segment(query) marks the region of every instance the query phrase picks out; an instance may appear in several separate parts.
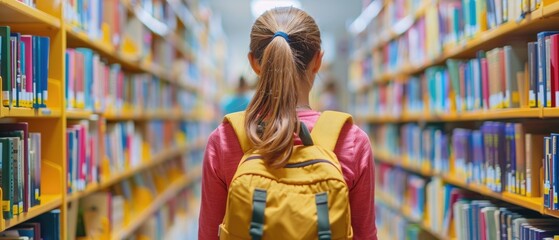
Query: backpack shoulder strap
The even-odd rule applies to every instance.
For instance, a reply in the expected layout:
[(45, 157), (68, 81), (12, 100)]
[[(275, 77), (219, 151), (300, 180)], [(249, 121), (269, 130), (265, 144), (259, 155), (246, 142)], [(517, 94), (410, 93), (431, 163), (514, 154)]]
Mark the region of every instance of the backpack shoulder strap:
[(227, 114), (224, 118), (223, 122), (226, 123), (230, 123), (233, 128), (235, 132), (241, 147), (244, 153), (251, 149), (251, 145), (247, 135), (244, 127), (245, 121), (245, 113), (246, 112), (242, 111), (241, 112), (237, 112), (229, 114)]
[(332, 151), (335, 149), (339, 135), (342, 129), (346, 122), (353, 123), (352, 116), (349, 114), (340, 112), (332, 111), (324, 111), (319, 118), (315, 124), (311, 133), (311, 136), (315, 144), (316, 144)]

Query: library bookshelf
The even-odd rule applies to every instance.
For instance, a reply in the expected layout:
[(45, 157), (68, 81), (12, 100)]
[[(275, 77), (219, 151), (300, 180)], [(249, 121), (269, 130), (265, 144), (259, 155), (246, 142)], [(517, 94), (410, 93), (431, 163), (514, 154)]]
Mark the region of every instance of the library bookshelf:
[[(416, 76), (420, 76), (418, 82), (427, 82), (422, 74), (430, 68), (446, 65), (448, 59), (475, 59), (479, 51), (487, 51), (520, 41), (525, 43), (536, 39), (536, 34), (543, 31), (559, 30), (555, 25), (559, 20), (559, 0), (542, 0), (540, 5), (520, 18), (505, 22), (487, 30), (479, 30), (473, 35), (443, 46), (434, 54), (426, 56), (423, 60), (415, 62), (411, 59), (391, 65), (392, 59), (385, 56), (391, 54), (393, 44), (398, 45), (396, 52), (406, 48), (399, 45), (399, 38), (406, 39), (414, 25), (428, 17), (429, 12), (438, 11), (438, 6), (443, 0), (407, 1), (408, 5), (413, 1), (413, 6), (400, 6), (404, 15), (392, 19), (386, 16), (392, 13), (395, 1), (380, 0), (382, 8), (372, 21), (368, 28), (356, 34), (357, 42), (355, 50), (351, 56), (359, 71), (350, 70), (350, 87), (355, 95), (355, 102), (362, 105), (352, 110), (357, 122), (372, 129), (383, 126), (396, 126), (399, 132), (402, 126), (411, 123), (423, 127), (430, 125), (443, 126), (444, 131), (461, 126), (474, 126), (486, 121), (503, 121), (522, 122), (527, 121), (531, 124), (542, 122), (551, 122), (559, 117), (559, 108), (530, 108), (526, 107), (497, 109), (487, 108), (468, 111), (457, 111), (452, 105), (447, 112), (432, 110), (426, 92), (419, 100), (423, 102), (421, 111), (406, 111), (406, 94), (410, 94), (406, 88), (400, 93), (392, 93), (390, 86), (406, 85)], [(429, 166), (415, 166), (404, 156), (390, 154), (389, 146), (381, 144), (373, 147), (375, 162), (381, 165), (387, 165), (425, 179), (439, 178), (444, 184), (449, 184), (478, 194), (487, 198), (507, 203), (534, 211), (544, 216), (559, 218), (559, 211), (544, 208), (544, 197), (527, 197), (505, 191), (496, 192), (483, 185), (471, 183), (455, 175), (451, 167), (449, 173), (437, 172)], [(422, 219), (413, 218), (409, 213), (410, 209), (406, 206), (398, 206), (390, 198), (390, 194), (383, 192), (377, 187), (375, 194), (376, 201), (398, 213), (409, 222), (414, 224), (437, 239), (456, 239), (455, 235), (445, 236), (431, 229), (427, 209)], [(382, 101), (383, 106), (377, 109), (371, 105)], [(391, 233), (383, 232), (380, 228), (379, 236), (386, 236)], [(422, 85), (419, 91), (427, 92), (426, 86)], [(452, 164), (454, 155), (450, 154), (448, 161)], [(389, 135), (388, 130), (384, 129), (381, 135)], [(387, 99), (374, 99), (375, 94)], [(397, 105), (398, 111), (390, 111), (395, 107), (390, 104)], [(395, 140), (392, 144), (402, 144)], [(401, 56), (399, 51), (394, 56)], [(369, 4), (379, 4), (373, 1)], [(452, 94), (448, 98), (455, 98)], [(413, 34), (417, 34), (417, 28)]]
[[(60, 239), (68, 239), (69, 219), (68, 215), (69, 203), (78, 201), (96, 192), (109, 190), (113, 186), (136, 175), (181, 158), (193, 151), (201, 151), (205, 145), (203, 134), (183, 136), (174, 146), (165, 146), (162, 150), (149, 154), (143, 154), (141, 163), (116, 173), (101, 177), (100, 182), (88, 184), (84, 190), (67, 193), (66, 185), (68, 181), (67, 144), (66, 129), (71, 123), (79, 121), (134, 122), (139, 125), (153, 121), (165, 121), (178, 123), (193, 122), (204, 124), (213, 124), (214, 119), (199, 116), (212, 109), (204, 105), (204, 98), (213, 99), (217, 96), (207, 96), (198, 79), (189, 79), (154, 61), (151, 57), (140, 58), (111, 44), (109, 31), (103, 30), (101, 39), (94, 39), (74, 24), (67, 22), (65, 15), (67, 10), (64, 5), (66, 1), (36, 1), (36, 7), (28, 6), (17, 0), (0, 0), (0, 26), (9, 26), (12, 32), (50, 37), (50, 48), (48, 79), (48, 95), (47, 108), (34, 109), (0, 106), (0, 118), (7, 121), (28, 122), (30, 131), (40, 132), (42, 137), (41, 204), (31, 208), (26, 212), (8, 220), (0, 218), (0, 232), (54, 209), (60, 209)], [(66, 86), (66, 50), (72, 48), (90, 48), (108, 64), (119, 64), (127, 73), (149, 74), (165, 84), (194, 95), (196, 103), (191, 109), (183, 109), (176, 107), (169, 109), (136, 111), (132, 110), (97, 111), (89, 109), (67, 108), (68, 102), (65, 96)], [(172, 4), (177, 11), (173, 15), (177, 21), (177, 26), (172, 27), (154, 17), (140, 6), (134, 6), (130, 0), (124, 0), (119, 3), (124, 5), (128, 12), (128, 18), (136, 18), (149, 31), (153, 38), (157, 38), (172, 46), (174, 60), (181, 59), (198, 65), (198, 58), (213, 57), (204, 50), (200, 50), (184, 39), (185, 35), (177, 33), (188, 28), (198, 29), (207, 36), (207, 24), (194, 15), (191, 8), (182, 0), (165, 0), (165, 4)], [(201, 167), (189, 164), (187, 172), (176, 172), (172, 182), (155, 196), (149, 196), (150, 201), (142, 202), (145, 208), (134, 212), (132, 220), (125, 223), (124, 227), (110, 233), (110, 239), (123, 239), (130, 236), (139, 229), (141, 225), (178, 194), (200, 179)], [(217, 65), (212, 67), (202, 66), (207, 74), (204, 79), (212, 79), (214, 88), (220, 85), (219, 73), (221, 66)]]

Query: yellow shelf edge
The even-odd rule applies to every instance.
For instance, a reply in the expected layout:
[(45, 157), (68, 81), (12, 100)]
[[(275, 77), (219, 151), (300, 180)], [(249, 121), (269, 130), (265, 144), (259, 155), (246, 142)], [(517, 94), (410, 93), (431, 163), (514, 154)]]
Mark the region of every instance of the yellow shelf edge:
[(83, 44), (87, 47), (95, 50), (103, 55), (117, 59), (118, 58), (116, 51), (112, 45), (102, 43), (100, 40), (91, 40), (88, 35), (84, 32), (75, 29), (67, 24), (65, 26), (65, 30), (67, 34), (67, 42), (73, 42), (75, 41)]
[(66, 110), (66, 118), (69, 119), (89, 119), (95, 114), (91, 111), (87, 110), (73, 109), (68, 109), (70, 110)]
[(42, 108), (38, 109), (28, 108), (16, 108), (14, 107), (10, 108), (2, 106), (2, 112), (1, 117), (5, 118), (10, 117), (20, 117), (27, 118), (31, 117), (42, 118), (57, 118), (62, 116), (61, 111), (60, 109)]
[(167, 110), (163, 111), (152, 111), (144, 113), (134, 113), (130, 112), (118, 113), (106, 113), (100, 114), (106, 119), (110, 121), (133, 120), (149, 120), (153, 119), (162, 120), (181, 120), (186, 118), (190, 118), (192, 114), (185, 114), (177, 110)]
[(431, 171), (427, 169), (421, 169), (418, 167), (406, 164), (400, 161), (396, 160), (396, 159), (400, 157), (391, 157), (385, 154), (380, 154), (377, 152), (374, 156), (374, 160), (382, 163), (390, 165), (399, 167), (409, 172), (423, 176), (428, 177), (432, 177), (437, 176), (436, 174)]
[(154, 167), (170, 160), (175, 156), (183, 154), (189, 151), (188, 145), (182, 145), (162, 152), (155, 155), (150, 160), (143, 164), (125, 171), (117, 174), (109, 179), (101, 182), (88, 185), (84, 191), (80, 191), (68, 194), (65, 202), (70, 202), (84, 197), (100, 190), (105, 189), (134, 175), (138, 173)]
[[(49, 25), (47, 26), (53, 27), (59, 29), (61, 26), (61, 20), (53, 16), (38, 9), (29, 6), (16, 0), (0, 0), (0, 8), (9, 8), (33, 20), (28, 24), (35, 24), (39, 23)], [(3, 23), (8, 25), (11, 23)]]
[(130, 235), (140, 227), (145, 221), (159, 210), (163, 205), (191, 183), (196, 180), (201, 176), (201, 168), (197, 167), (189, 172), (178, 180), (175, 180), (164, 192), (159, 194), (153, 202), (145, 209), (138, 214), (132, 217), (135, 220), (133, 220), (117, 232), (112, 234), (111, 239), (116, 240), (120, 240), (125, 238)]
[[(545, 118), (545, 109), (539, 108), (513, 108), (509, 109), (483, 110), (457, 113), (441, 114), (412, 114), (408, 115), (404, 113), (399, 117), (391, 117), (383, 116), (379, 117), (372, 115), (366, 115), (356, 116), (356, 120), (371, 123), (390, 123), (413, 122), (418, 122), (422, 121), (427, 122), (438, 122), (443, 121), (447, 122), (462, 121), (475, 121), (492, 120), (503, 119), (526, 118)], [(558, 115), (553, 117), (559, 117), (559, 107), (557, 111)]]
[(5, 229), (15, 226), (26, 221), (56, 208), (61, 207), (62, 203), (62, 195), (41, 195), (41, 204), (37, 206), (30, 208), (27, 213), (23, 213), (17, 216), (14, 216), (14, 218), (9, 220), (5, 220)]

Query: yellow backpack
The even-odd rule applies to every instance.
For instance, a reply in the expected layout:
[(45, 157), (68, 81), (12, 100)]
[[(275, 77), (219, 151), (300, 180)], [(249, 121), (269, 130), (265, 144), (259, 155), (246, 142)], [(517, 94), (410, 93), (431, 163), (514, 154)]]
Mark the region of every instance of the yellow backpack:
[(300, 137), (304, 144), (295, 146), (291, 157), (285, 167), (279, 169), (268, 167), (257, 153), (252, 149), (244, 128), (244, 112), (230, 114), (225, 117), (224, 121), (230, 123), (234, 129), (244, 153), (229, 188), (226, 212), (223, 222), (220, 226), (219, 233), (220, 240), (268, 239), (318, 239), (322, 240), (333, 239), (353, 239), (349, 201), (349, 190), (343, 176), (340, 164), (333, 151), (336, 145), (340, 131), (346, 122), (352, 122), (351, 115), (343, 113), (327, 111), (322, 113), (311, 132), (302, 124)]

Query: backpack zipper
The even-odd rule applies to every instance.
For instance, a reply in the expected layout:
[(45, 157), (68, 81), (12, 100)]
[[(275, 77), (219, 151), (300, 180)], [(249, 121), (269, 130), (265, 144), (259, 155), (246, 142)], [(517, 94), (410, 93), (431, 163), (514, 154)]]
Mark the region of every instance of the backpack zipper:
[[(287, 164), (282, 168), (297, 168), (304, 167), (315, 164), (320, 163), (327, 163), (333, 166), (335, 166), (331, 161), (324, 159), (311, 159), (313, 160), (303, 161), (305, 162)], [(246, 161), (262, 159), (262, 157), (260, 156), (252, 156), (247, 158), (244, 160)]]

